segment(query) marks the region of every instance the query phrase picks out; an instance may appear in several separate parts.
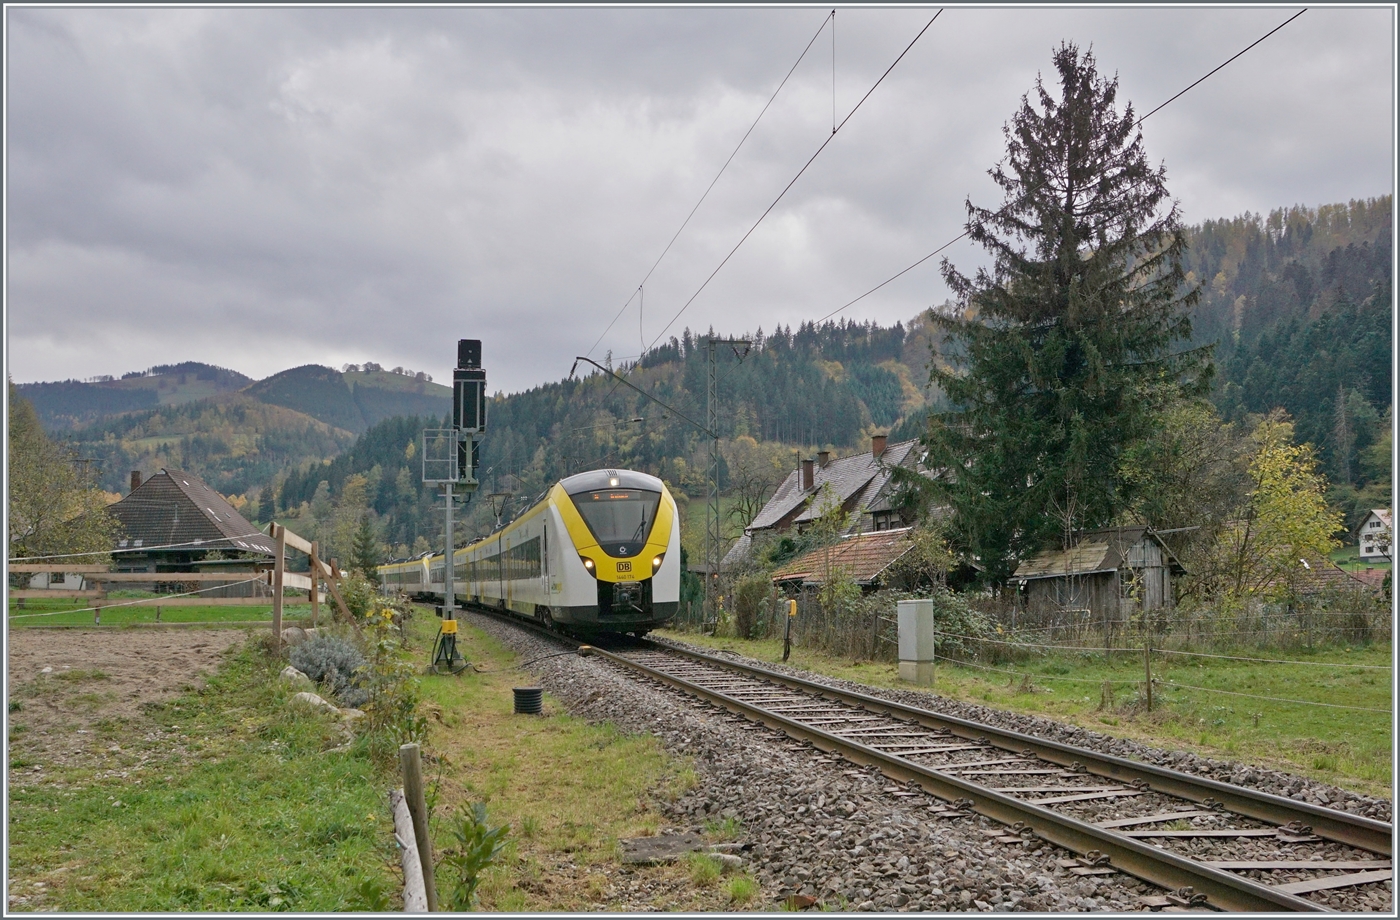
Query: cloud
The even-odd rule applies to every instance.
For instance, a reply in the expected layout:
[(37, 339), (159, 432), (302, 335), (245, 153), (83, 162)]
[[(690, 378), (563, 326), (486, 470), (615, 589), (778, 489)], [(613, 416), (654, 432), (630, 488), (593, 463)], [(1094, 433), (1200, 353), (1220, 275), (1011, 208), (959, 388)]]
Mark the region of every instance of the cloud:
[[(482, 337), (492, 386), (514, 391), (562, 376), (627, 301), (823, 19), (812, 9), (6, 10), (9, 21), (8, 364), (16, 380), (78, 378), (185, 360), (205, 360), (261, 377), (295, 364), (374, 360), (448, 374), (456, 337)], [(1002, 127), (1063, 38), (1092, 47), (1104, 71), (1119, 73), (1122, 96), (1145, 113), (1287, 17), (1280, 9), (1030, 9), (946, 10), (667, 334), (688, 326), (738, 332), (821, 317), (961, 232), (965, 199), (999, 201), (985, 171), (1003, 155)], [(1187, 221), (1390, 193), (1393, 153), (1391, 10), (1316, 8), (1143, 125), (1150, 157), (1164, 162)], [(659, 333), (832, 130), (831, 32), (824, 31), (658, 269), (593, 354), (632, 355)], [(841, 10), (836, 21), (835, 111), (843, 118), (933, 14), (925, 9)], [(933, 259), (848, 312), (890, 324), (947, 297)], [(965, 241), (947, 253), (961, 267), (981, 260)]]

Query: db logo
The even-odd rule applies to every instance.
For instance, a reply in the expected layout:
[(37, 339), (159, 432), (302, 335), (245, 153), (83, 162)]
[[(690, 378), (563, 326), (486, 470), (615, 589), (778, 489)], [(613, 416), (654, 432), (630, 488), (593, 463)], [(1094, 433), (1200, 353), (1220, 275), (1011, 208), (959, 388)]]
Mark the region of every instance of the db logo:
[(632, 570), (632, 565), (630, 561), (619, 561), (615, 570), (619, 573), (630, 573)]

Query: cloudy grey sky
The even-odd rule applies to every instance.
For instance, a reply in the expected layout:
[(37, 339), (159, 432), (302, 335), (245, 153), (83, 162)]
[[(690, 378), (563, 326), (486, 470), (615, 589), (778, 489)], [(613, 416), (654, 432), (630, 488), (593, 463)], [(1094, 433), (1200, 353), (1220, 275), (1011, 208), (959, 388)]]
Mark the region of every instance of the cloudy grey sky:
[[(491, 385), (513, 391), (563, 377), (625, 303), (831, 9), (30, 9), (7, 6), (7, 366), (16, 381), (81, 378), (194, 359), (260, 377), (300, 364), (378, 361), (448, 377), (458, 337), (481, 337)], [(1299, 7), (1067, 9), (948, 8), (674, 326), (735, 333), (823, 316), (961, 232), (966, 197), (983, 206), (1000, 203), (986, 172), (1002, 155), (1002, 127), (1062, 39), (1089, 46), (1139, 112), (1149, 111), (1285, 19)], [(1164, 163), (1187, 222), (1392, 192), (1395, 27), (1391, 8), (1315, 8), (1143, 125), (1149, 157)], [(634, 355), (657, 335), (832, 130), (831, 33), (823, 33), (646, 286), (592, 354)], [(934, 8), (840, 9), (836, 17), (835, 108), (842, 119), (932, 15)], [(889, 325), (947, 297), (935, 258), (845, 313)], [(979, 257), (963, 242), (947, 252), (962, 267)]]

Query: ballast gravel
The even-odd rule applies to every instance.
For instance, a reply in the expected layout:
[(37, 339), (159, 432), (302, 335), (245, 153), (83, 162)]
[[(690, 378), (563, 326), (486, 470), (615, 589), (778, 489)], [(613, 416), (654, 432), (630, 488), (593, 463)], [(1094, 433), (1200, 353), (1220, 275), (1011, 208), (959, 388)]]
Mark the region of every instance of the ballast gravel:
[(715, 656), (750, 664), (837, 688), (854, 691), (940, 713), (1120, 757), (1167, 768), (1391, 823), (1393, 803), (1279, 771), (1236, 762), (1215, 760), (1189, 752), (1156, 749), (1132, 740), (1116, 738), (1069, 724), (948, 699), (926, 691), (879, 688), (828, 677), (772, 663), (753, 660), (731, 652), (695, 647), (682, 643), (670, 643)]
[[(625, 732), (653, 734), (671, 752), (692, 757), (699, 782), (694, 790), (660, 807), (677, 833), (737, 825), (744, 867), (761, 884), (764, 910), (791, 895), (806, 895), (827, 908), (912, 911), (1142, 911), (1142, 897), (1162, 892), (1125, 874), (1078, 877), (1057, 864), (1072, 854), (1038, 840), (1008, 844), (996, 841), (987, 833), (1001, 826), (979, 816), (943, 818), (933, 798), (900, 787), (873, 768), (861, 768), (657, 684), (640, 680), (597, 658), (560, 655), (558, 644), (488, 617), (468, 613), (470, 622), (521, 654), (541, 685), (574, 713), (590, 720), (611, 722)], [(883, 690), (794, 671), (794, 675), (1102, 751), (1300, 797), (1324, 793), (1336, 807), (1389, 820), (1389, 804), (1274, 772), (1152, 749), (1051, 721), (967, 705), (925, 693)]]

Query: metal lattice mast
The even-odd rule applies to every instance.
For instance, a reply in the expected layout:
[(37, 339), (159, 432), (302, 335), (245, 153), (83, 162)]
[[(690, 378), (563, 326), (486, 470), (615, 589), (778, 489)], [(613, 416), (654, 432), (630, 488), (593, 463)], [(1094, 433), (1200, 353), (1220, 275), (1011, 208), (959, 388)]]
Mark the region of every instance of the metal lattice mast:
[(711, 448), (707, 487), (706, 531), (705, 544), (706, 565), (703, 617), (706, 624), (718, 624), (718, 607), (716, 601), (717, 575), (719, 567), (719, 550), (722, 543), (719, 492), (720, 449), (717, 416), (718, 409), (717, 392), (717, 370), (715, 346), (721, 344), (733, 346), (741, 360), (752, 344), (750, 340), (729, 338), (720, 339), (710, 336), (705, 339), (707, 350), (707, 407), (706, 426), (711, 436)]
[(702, 631), (705, 624), (718, 622), (718, 611), (715, 597), (718, 566), (718, 550), (720, 542), (719, 503), (719, 444), (717, 420), (717, 374), (714, 337), (707, 340), (707, 408), (706, 425), (712, 435), (710, 447), (710, 460), (707, 480), (707, 497), (705, 551), (706, 567)]

